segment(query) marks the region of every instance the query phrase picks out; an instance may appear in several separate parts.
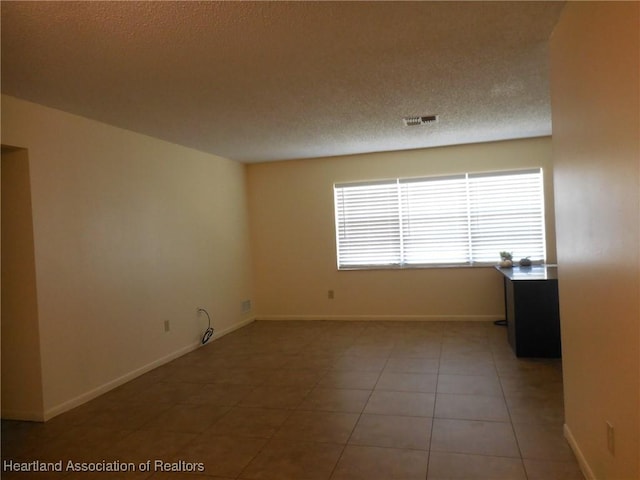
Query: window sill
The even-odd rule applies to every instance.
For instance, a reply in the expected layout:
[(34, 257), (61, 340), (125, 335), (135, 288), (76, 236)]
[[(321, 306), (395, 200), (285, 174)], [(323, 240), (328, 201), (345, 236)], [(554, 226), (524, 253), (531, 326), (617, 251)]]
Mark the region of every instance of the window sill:
[(428, 269), (457, 269), (480, 268), (493, 268), (498, 265), (498, 262), (494, 263), (486, 263), (464, 264), (435, 264), (413, 265), (393, 265), (385, 266), (383, 265), (367, 266), (338, 267), (337, 271), (352, 271), (375, 270), (405, 270)]

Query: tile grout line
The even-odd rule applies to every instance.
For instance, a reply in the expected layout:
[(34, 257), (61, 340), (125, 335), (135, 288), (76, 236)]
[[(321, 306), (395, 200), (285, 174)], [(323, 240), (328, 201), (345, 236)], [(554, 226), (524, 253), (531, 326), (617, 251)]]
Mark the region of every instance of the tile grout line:
[(429, 474), (429, 470), (431, 463), (431, 459), (433, 436), (436, 418), (435, 415), (436, 407), (438, 396), (438, 389), (440, 374), (441, 363), (444, 337), (442, 336), (439, 344), (440, 348), (440, 352), (438, 358), (438, 366), (436, 374), (436, 383), (434, 397), (434, 402), (431, 421), (431, 428), (429, 434), (429, 444), (427, 454), (427, 466), (425, 476), (425, 480), (428, 480)]
[(375, 383), (371, 389), (371, 391), (359, 414), (357, 419), (344, 445), (343, 446), (339, 456), (327, 480), (331, 480), (333, 477), (339, 464), (343, 457), (346, 449), (352, 436), (360, 421), (368, 403), (377, 385), (383, 370), (388, 362), (390, 354), (386, 358), (385, 364), (379, 373)]
[[(289, 411), (288, 415), (270, 437), (267, 438), (264, 444), (246, 464), (240, 471), (235, 478), (237, 479), (241, 479), (243, 474), (261, 453), (270, 445), (277, 434), (282, 428), (283, 426), (304, 401), (307, 397), (319, 383), (323, 376), (322, 374), (316, 382), (314, 386), (310, 388), (298, 405), (294, 408), (288, 409), (286, 408), (284, 409)], [(328, 370), (326, 369), (325, 373), (326, 374)], [(252, 391), (256, 390), (254, 388)]]
[(494, 365), (502, 394), (502, 398), (505, 404), (506, 409), (509, 417), (509, 421), (518, 450), (520, 462), (524, 473), (524, 479), (528, 480), (529, 477), (524, 463), (524, 459), (518, 438), (515, 429), (512, 416), (511, 415), (511, 410), (507, 401), (502, 382), (502, 378), (499, 371), (497, 367), (496, 360), (495, 349), (493, 343), (491, 345), (491, 353)]

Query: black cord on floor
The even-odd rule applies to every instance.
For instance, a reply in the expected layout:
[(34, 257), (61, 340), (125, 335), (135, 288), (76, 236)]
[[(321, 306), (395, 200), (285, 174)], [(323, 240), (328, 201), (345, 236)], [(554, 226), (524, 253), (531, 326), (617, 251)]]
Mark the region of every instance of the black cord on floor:
[(211, 326), (211, 320), (209, 314), (205, 309), (199, 307), (198, 312), (204, 312), (206, 315), (208, 319), (208, 327), (203, 336), (201, 341), (202, 345), (206, 344), (210, 339), (212, 336), (214, 332), (214, 330)]

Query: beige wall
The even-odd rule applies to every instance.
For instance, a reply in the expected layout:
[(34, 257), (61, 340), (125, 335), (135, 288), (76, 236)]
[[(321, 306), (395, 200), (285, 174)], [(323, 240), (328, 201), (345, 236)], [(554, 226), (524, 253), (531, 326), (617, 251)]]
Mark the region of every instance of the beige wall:
[[(333, 188), (335, 182), (521, 168), (542, 166), (545, 172), (545, 191), (547, 199), (548, 258), (555, 262), (555, 244), (551, 150), (551, 139), (543, 138), (419, 150), (248, 165), (248, 174), (256, 306), (259, 318), (449, 318), (484, 319), (503, 318), (504, 312), (501, 276), (491, 268), (453, 268), (353, 271), (337, 271), (336, 265)], [(335, 300), (327, 299), (328, 290), (335, 290)]]
[[(566, 423), (565, 431), (577, 454), (587, 478), (628, 480), (640, 478), (639, 456), (640, 414), (640, 265), (639, 246), (640, 196), (639, 165), (640, 161), (639, 34), (640, 3), (568, 2), (551, 40), (551, 71), (554, 157), (560, 301), (562, 325)], [(613, 423), (615, 435), (615, 454), (607, 450), (606, 421)]]
[[(42, 366), (43, 398), (42, 416), (46, 418), (66, 410), (150, 368), (196, 347), (206, 326), (206, 317), (196, 315), (197, 306), (208, 308), (217, 331), (221, 333), (251, 320), (250, 314), (241, 314), (241, 301), (252, 298), (251, 272), (244, 165), (41, 106), (2, 96), (2, 144), (28, 148), (29, 154), (37, 295)], [(164, 320), (170, 320), (171, 332), (164, 333)]]
[(3, 149), (1, 166), (2, 174), (2, 249), (2, 278), (1, 307), (3, 318), (1, 326), (2, 380), (2, 412), (8, 412), (10, 417), (37, 420), (38, 416), (34, 416), (32, 412), (41, 412), (43, 407), (42, 383), (35, 272), (34, 247), (28, 153), (23, 149)]

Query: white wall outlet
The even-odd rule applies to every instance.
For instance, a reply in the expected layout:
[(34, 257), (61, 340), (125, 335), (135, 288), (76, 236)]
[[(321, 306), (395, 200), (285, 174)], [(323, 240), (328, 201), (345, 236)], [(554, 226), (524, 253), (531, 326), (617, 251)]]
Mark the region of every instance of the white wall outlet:
[(249, 300), (246, 300), (242, 301), (241, 305), (241, 309), (242, 313), (246, 313), (250, 312), (252, 307), (251, 304), (251, 300), (247, 299)]
[(164, 330), (165, 332), (169, 332), (170, 330), (170, 322), (169, 320), (165, 320), (164, 323)]
[(607, 448), (609, 452), (613, 455), (615, 455), (615, 432), (613, 424), (607, 420), (606, 424), (607, 428)]

